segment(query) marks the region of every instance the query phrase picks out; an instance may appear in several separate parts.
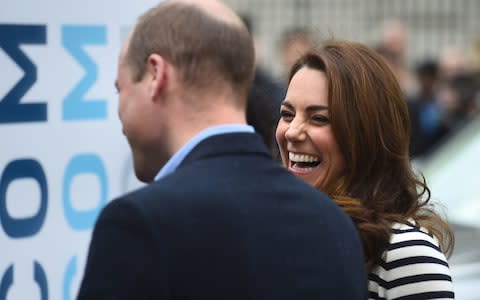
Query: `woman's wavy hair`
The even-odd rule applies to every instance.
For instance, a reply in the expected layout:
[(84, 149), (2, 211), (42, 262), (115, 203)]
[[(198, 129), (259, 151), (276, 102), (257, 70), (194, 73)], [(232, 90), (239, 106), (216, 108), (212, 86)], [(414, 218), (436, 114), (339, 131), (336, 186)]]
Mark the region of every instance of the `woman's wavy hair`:
[(434, 210), (430, 202), (430, 191), (426, 184), (424, 177), (414, 172), (411, 165), (409, 155), (410, 125), (408, 109), (400, 87), (394, 75), (381, 56), (366, 46), (354, 42), (333, 40), (306, 54), (291, 67), (290, 80), (299, 69), (306, 67), (324, 72), (328, 82), (328, 104), (332, 131), (344, 158), (346, 168), (339, 179), (334, 183), (322, 188), (352, 218), (362, 239), (367, 269), (370, 271), (381, 262), (382, 254), (388, 247), (393, 223), (414, 223), (425, 228), (438, 239), (444, 252), (449, 256), (453, 248), (453, 234), (449, 226)]

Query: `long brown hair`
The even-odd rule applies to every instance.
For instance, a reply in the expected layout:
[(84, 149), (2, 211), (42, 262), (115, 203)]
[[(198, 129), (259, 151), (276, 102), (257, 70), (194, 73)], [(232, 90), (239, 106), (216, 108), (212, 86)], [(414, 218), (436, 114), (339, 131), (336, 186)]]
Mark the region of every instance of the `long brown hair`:
[(430, 192), (423, 177), (413, 171), (409, 157), (410, 123), (408, 109), (400, 87), (394, 75), (380, 55), (362, 44), (345, 41), (330, 41), (317, 50), (307, 53), (291, 68), (290, 80), (297, 71), (304, 67), (316, 69), (325, 73), (328, 81), (328, 100), (330, 121), (332, 130), (345, 161), (346, 168), (342, 176), (334, 183), (321, 189), (334, 199), (353, 220), (363, 241), (367, 269), (371, 271), (373, 267), (379, 264), (382, 254), (388, 246), (393, 222), (409, 224), (411, 220), (424, 227), (438, 239), (444, 252), (449, 255), (453, 248), (453, 234), (449, 226), (433, 209), (430, 203)]

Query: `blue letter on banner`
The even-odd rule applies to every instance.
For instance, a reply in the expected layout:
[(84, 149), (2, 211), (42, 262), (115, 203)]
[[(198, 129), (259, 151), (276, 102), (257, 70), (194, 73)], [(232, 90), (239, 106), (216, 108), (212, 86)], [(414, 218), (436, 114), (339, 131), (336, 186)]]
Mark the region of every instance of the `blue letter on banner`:
[(96, 64), (84, 50), (81, 46), (88, 45), (106, 45), (106, 26), (82, 26), (64, 25), (62, 28), (62, 45), (76, 60), (85, 70), (86, 74), (65, 98), (63, 104), (63, 120), (78, 120), (101, 119), (105, 119), (107, 115), (106, 99), (84, 99), (84, 96), (96, 81), (98, 72)]
[[(16, 160), (9, 163), (4, 170), (0, 180), (0, 222), (8, 236), (15, 238), (22, 238), (31, 236), (37, 233), (41, 228), (45, 219), (47, 209), (48, 193), (46, 177), (42, 167), (37, 161), (30, 159), (23, 159), (21, 160)], [(18, 178), (33, 178), (39, 185), (41, 194), (40, 197), (40, 207), (36, 215), (32, 217), (20, 219), (12, 218), (7, 211), (6, 202), (6, 195), (9, 184)], [(24, 201), (24, 199), (18, 199), (17, 201)]]
[[(43, 268), (39, 263), (35, 261), (34, 264), (34, 280), (38, 285), (40, 289), (41, 300), (48, 300), (48, 285), (47, 278), (45, 272)], [(7, 294), (9, 289), (13, 284), (13, 265), (10, 265), (9, 267), (2, 277), (0, 283), (0, 300), (7, 300)]]
[[(91, 229), (92, 228), (101, 209), (107, 201), (108, 186), (107, 181), (107, 177), (104, 166), (101, 159), (97, 156), (93, 154), (84, 154), (82, 155), (78, 155), (72, 158), (67, 166), (64, 177), (63, 186), (63, 200), (65, 216), (71, 228), (78, 231)], [(98, 205), (94, 209), (87, 211), (79, 211), (74, 209), (71, 203), (70, 194), (71, 184), (75, 175), (84, 174), (86, 173), (91, 173), (97, 176), (100, 183), (100, 199)]]
[(46, 44), (46, 25), (14, 25), (0, 24), (0, 48), (24, 71), (24, 75), (10, 91), (6, 95), (4, 99), (0, 99), (0, 123), (29, 122), (41, 122), (47, 120), (47, 103), (28, 103), (20, 104), (21, 99), (33, 85), (37, 79), (37, 68), (20, 48), (21, 44)]

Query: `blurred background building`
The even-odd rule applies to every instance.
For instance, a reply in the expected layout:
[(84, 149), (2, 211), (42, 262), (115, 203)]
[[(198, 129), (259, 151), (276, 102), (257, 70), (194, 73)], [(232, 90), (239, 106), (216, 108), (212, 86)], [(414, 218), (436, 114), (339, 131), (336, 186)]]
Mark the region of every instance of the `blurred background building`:
[[(411, 65), (426, 58), (437, 57), (446, 49), (456, 48), (464, 52), (465, 56), (471, 55), (474, 47), (478, 48), (480, 29), (480, 1), (476, 0), (319, 0), (226, 0), (238, 13), (250, 16), (255, 29), (254, 33), (259, 43), (261, 63), (277, 75), (281, 75), (280, 55), (279, 51), (283, 34), (295, 28), (307, 28), (315, 41), (331, 37), (353, 40), (367, 44), (373, 47), (380, 43), (386, 27), (393, 22), (397, 21), (404, 25), (407, 63)], [(390, 35), (401, 34), (391, 32)]]

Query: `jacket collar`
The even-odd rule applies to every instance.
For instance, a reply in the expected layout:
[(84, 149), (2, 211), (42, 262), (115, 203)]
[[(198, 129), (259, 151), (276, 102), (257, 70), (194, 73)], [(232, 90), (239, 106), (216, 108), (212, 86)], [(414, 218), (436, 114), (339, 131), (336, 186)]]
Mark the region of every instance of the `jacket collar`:
[(213, 156), (219, 156), (229, 154), (252, 154), (271, 157), (263, 141), (259, 135), (254, 133), (229, 133), (227, 134), (223, 134), (215, 135), (204, 140), (195, 147), (192, 150), (185, 158), (180, 165), (179, 168), (192, 162), (201, 159)]

